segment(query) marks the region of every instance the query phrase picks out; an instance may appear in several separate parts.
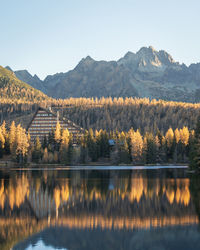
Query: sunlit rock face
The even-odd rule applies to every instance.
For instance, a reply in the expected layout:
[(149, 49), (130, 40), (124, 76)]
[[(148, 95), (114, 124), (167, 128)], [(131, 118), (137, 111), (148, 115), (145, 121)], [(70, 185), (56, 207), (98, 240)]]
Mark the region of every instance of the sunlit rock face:
[(171, 56), (166, 52), (162, 50), (161, 51), (157, 51), (151, 46), (149, 47), (143, 47), (135, 54), (131, 52), (129, 52), (122, 58), (118, 61), (118, 65), (123, 65), (127, 67), (133, 72), (140, 71), (138, 72), (157, 73), (155, 72), (162, 74), (167, 67), (171, 66), (175, 67), (179, 65), (179, 64), (175, 62)]

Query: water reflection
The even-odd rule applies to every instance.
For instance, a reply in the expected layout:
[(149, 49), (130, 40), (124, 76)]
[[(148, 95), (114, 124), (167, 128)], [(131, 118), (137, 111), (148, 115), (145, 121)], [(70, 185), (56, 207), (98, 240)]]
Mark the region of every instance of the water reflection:
[[(21, 171), (17, 172), (13, 171), (0, 171), (0, 249), (7, 249), (21, 240), (40, 231), (56, 235), (60, 229), (61, 233), (66, 230), (70, 236), (74, 230), (80, 235), (87, 234), (88, 230), (96, 236), (100, 237), (99, 230), (107, 235), (111, 233), (111, 238), (120, 239), (119, 235), (127, 236), (136, 230), (142, 230), (148, 235), (160, 229), (171, 227), (176, 228), (181, 226), (181, 229), (188, 230), (189, 226), (195, 227), (199, 224), (198, 209), (199, 199), (196, 203), (195, 197), (199, 193), (198, 180), (194, 185), (194, 180), (186, 176), (185, 170), (177, 170), (147, 171), (143, 170), (133, 171), (70, 171)], [(75, 242), (74, 248), (72, 243), (70, 249), (82, 249), (75, 247)], [(16, 246), (15, 249), (27, 249), (22, 247)], [(194, 235), (198, 234), (197, 229), (195, 229)], [(60, 248), (68, 246), (60, 244)], [(28, 248), (28, 243), (24, 243)], [(197, 241), (196, 246), (200, 243)], [(54, 229), (54, 233), (50, 232)], [(54, 243), (54, 250), (56, 246)]]
[(54, 249), (58, 250), (56, 249), (63, 250), (68, 250), (65, 248), (54, 248), (50, 246), (46, 246), (44, 242), (41, 240), (40, 240), (36, 243), (38, 244), (32, 244), (34, 245), (30, 244), (26, 249), (29, 250), (45, 250), (43, 249), (48, 250), (56, 250)]

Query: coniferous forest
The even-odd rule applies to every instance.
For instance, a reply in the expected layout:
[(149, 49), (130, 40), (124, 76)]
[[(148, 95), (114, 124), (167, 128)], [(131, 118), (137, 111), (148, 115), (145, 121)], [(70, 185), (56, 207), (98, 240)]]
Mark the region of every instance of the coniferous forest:
[[(188, 163), (192, 153), (196, 155), (197, 150), (193, 145), (198, 143), (194, 134), (199, 133), (196, 129), (200, 108), (200, 104), (195, 104), (175, 102), (169, 102), (161, 100), (155, 100), (132, 98), (103, 98), (99, 99), (87, 98), (73, 98), (62, 100), (51, 99), (28, 101), (20, 99), (13, 101), (2, 97), (0, 106), (1, 122), (1, 157), (10, 154), (15, 161), (22, 162), (54, 163), (73, 164), (95, 162), (113, 164), (163, 164)], [(30, 139), (25, 130), (38, 106), (41, 106), (46, 108), (51, 106), (53, 111), (59, 110), (61, 116), (66, 117), (85, 129), (85, 134), (79, 139), (77, 148), (72, 147), (71, 136), (68, 131), (64, 131), (60, 128), (59, 136), (55, 137), (52, 133), (42, 142), (38, 140), (33, 144)], [(13, 129), (15, 132), (15, 139), (10, 138)], [(20, 137), (23, 142), (17, 142)], [(19, 148), (24, 145), (23, 149)]]
[(200, 134), (198, 122), (196, 130), (190, 130), (185, 126), (180, 129), (175, 129), (169, 128), (165, 134), (159, 130), (154, 134), (150, 132), (146, 132), (143, 134), (138, 130), (131, 129), (127, 132), (99, 130), (85, 130), (84, 134), (80, 136), (75, 147), (73, 145), (72, 136), (67, 129), (63, 129), (57, 121), (56, 129), (41, 141), (37, 137), (35, 142), (31, 142), (30, 135), (26, 133), (25, 129), (18, 125), (13, 121), (7, 130), (5, 121), (0, 127), (0, 158), (10, 156), (13, 161), (20, 163), (34, 162), (37, 163), (58, 163), (71, 165), (78, 164), (87, 164), (92, 162), (106, 164), (132, 164), (136, 165), (151, 164), (187, 164), (191, 155), (195, 166), (199, 165), (199, 138)]
[[(200, 104), (196, 104), (176, 102), (169, 102), (161, 100), (155, 100), (132, 98), (103, 98), (99, 99), (87, 98), (72, 98), (63, 100), (61, 99), (49, 99), (38, 101), (37, 100), (31, 101), (24, 101), (20, 99), (16, 101), (12, 101), (5, 98), (1, 98), (0, 109), (0, 115), (1, 123), (5, 120), (9, 125), (13, 120), (17, 123), (20, 123), (25, 128), (39, 105), (46, 108), (51, 106), (54, 111), (59, 110), (62, 116), (66, 117), (85, 129), (89, 130), (91, 128), (94, 130), (106, 129), (108, 131), (112, 131), (116, 130), (121, 131), (128, 131), (132, 128), (135, 130), (139, 129), (142, 133), (149, 132), (156, 133), (157, 129), (158, 129), (164, 133), (171, 127), (173, 130), (187, 126), (189, 130), (195, 129), (195, 125), (200, 112)], [(23, 119), (28, 117), (28, 119)]]

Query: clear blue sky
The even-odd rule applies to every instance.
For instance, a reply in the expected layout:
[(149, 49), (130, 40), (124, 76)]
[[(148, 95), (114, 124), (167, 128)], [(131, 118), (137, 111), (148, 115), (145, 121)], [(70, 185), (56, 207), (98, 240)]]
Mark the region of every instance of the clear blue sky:
[(4, 66), (9, 65), (13, 70), (26, 69), (32, 74), (37, 74), (42, 78), (49, 74), (53, 74), (57, 72), (65, 72), (74, 68), (80, 60), (88, 55), (97, 60), (116, 60), (123, 56), (128, 51), (136, 52), (143, 46), (148, 46), (152, 45), (157, 50), (163, 49), (170, 53), (176, 61), (183, 62), (187, 64), (200, 62), (200, 0), (147, 0), (0, 0), (0, 8), (1, 12), (0, 17), (1, 30), (0, 41), (0, 65)]

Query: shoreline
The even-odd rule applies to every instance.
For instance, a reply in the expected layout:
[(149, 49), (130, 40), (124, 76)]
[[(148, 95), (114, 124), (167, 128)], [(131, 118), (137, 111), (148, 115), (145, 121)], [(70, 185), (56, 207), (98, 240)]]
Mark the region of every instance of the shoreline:
[(150, 169), (154, 170), (163, 169), (188, 169), (190, 165), (186, 164), (157, 164), (141, 165), (123, 164), (117, 165), (101, 163), (103, 164), (97, 164), (95, 163), (91, 164), (87, 164), (67, 165), (69, 166), (62, 164), (44, 164), (30, 163), (22, 165), (11, 161), (0, 161), (0, 169), (5, 169), (24, 170), (28, 170), (32, 169), (35, 170), (53, 170), (51, 169), (60, 170), (90, 170), (134, 170)]

